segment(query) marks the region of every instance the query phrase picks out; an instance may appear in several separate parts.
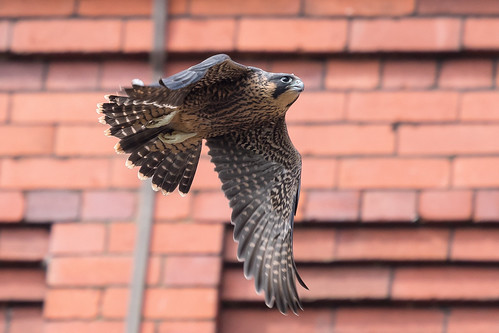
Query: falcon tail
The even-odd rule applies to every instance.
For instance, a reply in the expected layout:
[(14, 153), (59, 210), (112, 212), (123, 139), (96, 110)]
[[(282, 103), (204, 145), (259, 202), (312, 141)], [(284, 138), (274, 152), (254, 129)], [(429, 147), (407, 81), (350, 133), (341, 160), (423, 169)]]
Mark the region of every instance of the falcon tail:
[(136, 166), (140, 167), (138, 175), (139, 179), (152, 178), (152, 186), (155, 191), (161, 190), (165, 194), (173, 192), (177, 187), (181, 195), (185, 195), (190, 189), (197, 167), (201, 150), (201, 140), (194, 138), (192, 133), (178, 133), (169, 124), (178, 111), (176, 106), (151, 102), (151, 97), (157, 96), (163, 90), (168, 88), (158, 87), (147, 87), (135, 85), (131, 89), (125, 89), (127, 96), (118, 96), (112, 95), (106, 96), (108, 103), (98, 104), (97, 113), (104, 114), (98, 121), (111, 127), (104, 132), (108, 136), (114, 136), (120, 139), (115, 148), (116, 152), (122, 154), (130, 154), (126, 162), (127, 167), (132, 168)]

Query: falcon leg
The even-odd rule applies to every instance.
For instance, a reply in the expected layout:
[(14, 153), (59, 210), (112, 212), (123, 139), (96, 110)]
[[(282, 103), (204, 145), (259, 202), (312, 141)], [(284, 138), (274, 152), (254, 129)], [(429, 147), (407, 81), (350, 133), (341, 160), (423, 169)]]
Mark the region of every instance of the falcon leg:
[(158, 137), (163, 143), (168, 144), (173, 144), (180, 143), (188, 139), (197, 135), (197, 133), (188, 133), (176, 131), (171, 132), (173, 133), (165, 134), (160, 134)]

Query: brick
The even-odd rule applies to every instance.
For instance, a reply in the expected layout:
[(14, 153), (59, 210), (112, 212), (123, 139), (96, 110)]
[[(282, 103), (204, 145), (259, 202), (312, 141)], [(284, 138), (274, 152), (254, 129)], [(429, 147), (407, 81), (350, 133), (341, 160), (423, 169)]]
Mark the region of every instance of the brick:
[(480, 14), (490, 15), (499, 13), (499, 5), (497, 2), (488, 0), (476, 0), (471, 2), (466, 0), (442, 0), (438, 1), (430, 0), (420, 0), (417, 7), (417, 11), (423, 14), (463, 14), (467, 15)]
[(436, 62), (432, 60), (414, 60), (410, 61), (392, 60), (388, 60), (383, 64), (382, 77), (382, 85), (384, 88), (405, 89), (422, 89), (431, 87), (435, 84), (436, 76)]
[(43, 323), (42, 310), (37, 307), (20, 307), (11, 309), (10, 328), (10, 333), (23, 333), (27, 332), (34, 333), (43, 333)]
[(396, 333), (400, 332), (409, 333), (418, 333), (422, 332), (429, 333), (440, 333), (444, 324), (444, 313), (438, 310), (428, 309), (420, 309), (364, 308), (341, 308), (336, 312), (335, 325), (335, 329), (339, 332), (367, 332), (366, 329), (371, 333)]
[(137, 225), (134, 223), (130, 223), (117, 222), (109, 224), (109, 228), (108, 244), (107, 251), (114, 253), (131, 253), (134, 248)]
[(447, 155), (468, 154), (491, 154), (499, 152), (499, 144), (495, 142), (499, 140), (499, 126), (495, 125), (441, 125), (437, 126), (401, 126), (399, 129), (399, 154)]
[(499, 121), (499, 93), (492, 91), (481, 91), (479, 92), (467, 92), (462, 95), (460, 118), (464, 121)]
[(491, 87), (493, 75), (492, 61), (489, 59), (473, 59), (471, 60), (468, 59), (464, 60), (448, 60), (443, 62), (440, 72), (439, 79), (439, 85), (443, 88), (484, 88)]
[[(169, 35), (167, 43), (167, 49), (171, 52), (183, 52), (208, 51), (212, 52), (219, 51), (233, 50), (236, 30), (236, 23), (234, 19), (202, 19), (183, 18), (170, 20), (168, 28), (169, 30)], [(218, 36), (214, 40), (212, 36)]]
[(449, 235), (449, 231), (436, 229), (376, 229), (372, 230), (356, 229), (346, 229), (339, 232), (336, 254), (338, 260), (400, 260), (409, 261), (432, 260), (445, 260), (447, 257)]
[(460, 28), (461, 24), (459, 19), (449, 18), (408, 18), (398, 20), (386, 19), (364, 20), (356, 20), (352, 22), (348, 47), (349, 51), (358, 52), (387, 51), (457, 51), (460, 47)]
[(103, 252), (106, 239), (106, 227), (102, 224), (93, 224), (71, 223), (69, 224), (57, 224), (52, 227), (51, 236), (50, 250), (52, 254), (76, 254), (99, 253)]
[(74, 52), (115, 52), (120, 51), (122, 25), (120, 21), (111, 19), (107, 20), (97, 20), (77, 19), (65, 20), (58, 19), (49, 21), (31, 20), (17, 21), (13, 28), (13, 33), (11, 51), (17, 53), (41, 53)]
[(447, 327), (447, 333), (471, 333), (475, 332), (488, 333), (494, 333), (499, 326), (499, 310), (496, 308), (455, 308), (451, 310), (448, 320)]
[(275, 52), (331, 52), (343, 50), (346, 42), (347, 22), (344, 20), (308, 19), (259, 19), (243, 18), (239, 23), (239, 30), (237, 35), (236, 50), (244, 52), (258, 51)]
[(158, 224), (154, 226), (152, 236), (151, 249), (152, 253), (173, 254), (220, 254), (223, 242), (223, 225), (219, 224)]
[(50, 16), (70, 16), (73, 12), (74, 4), (74, 0), (48, 0), (42, 4), (36, 0), (24, 0), (22, 1), (8, 1), (0, 3), (0, 11), (2, 16), (13, 17), (24, 17), (33, 16), (37, 17)]
[(24, 197), (22, 193), (18, 191), (2, 191), (0, 194), (0, 221), (5, 222), (16, 222), (21, 221), (24, 216), (25, 208), (25, 201)]
[(0, 93), (0, 124), (3, 123), (5, 123), (9, 116), (10, 100), (10, 95), (6, 94)]
[[(123, 51), (129, 53), (144, 52), (148, 52), (152, 49), (153, 45), (153, 38), (144, 38), (144, 36), (152, 36), (154, 32), (153, 29), (153, 23), (152, 19), (134, 19), (132, 20), (128, 20), (124, 22), (124, 32)], [(147, 79), (151, 78), (149, 76)]]
[(352, 221), (358, 219), (359, 202), (360, 196), (358, 192), (352, 191), (310, 191), (307, 196), (306, 206), (304, 216), (307, 219), (323, 221)]
[(321, 123), (339, 121), (344, 118), (346, 99), (345, 95), (341, 93), (321, 91), (311, 92), (306, 91), (300, 95), (300, 98), (295, 103), (290, 111), (286, 115), (287, 122), (292, 124), (299, 123)]
[(331, 189), (336, 185), (336, 181), (335, 177), (337, 168), (337, 161), (330, 159), (309, 158), (305, 157), (302, 161), (301, 187), (302, 191), (308, 189)]
[(71, 220), (75, 220), (78, 218), (80, 209), (80, 194), (68, 191), (35, 191), (31, 192), (28, 192), (26, 198), (26, 220), (32, 222), (64, 221)]
[(325, 83), (327, 89), (372, 89), (378, 86), (379, 82), (380, 65), (378, 60), (330, 60), (327, 64), (327, 69)]
[(194, 180), (192, 184), (191, 191), (200, 190), (216, 190), (218, 191), (221, 187), (221, 183), (218, 177), (218, 174), (214, 171), (215, 166), (210, 160), (209, 158), (200, 158), (199, 162)]
[(160, 279), (162, 275), (164, 270), (163, 267), (163, 257), (161, 256), (151, 256), (149, 259), (147, 266), (146, 282), (148, 286), (157, 286), (161, 283)]
[(36, 155), (52, 153), (54, 144), (54, 128), (47, 126), (17, 126), (10, 125), (6, 126), (0, 126), (0, 141), (5, 142), (10, 144), (5, 144), (0, 147), (0, 154), (6, 156)]
[(451, 259), (456, 260), (485, 261), (494, 261), (499, 260), (499, 230), (493, 229), (466, 229), (457, 229), (454, 234), (451, 252)]
[(0, 231), (0, 259), (3, 260), (26, 261), (40, 261), (47, 257), (49, 245), (49, 231), (44, 229), (40, 229), (5, 229)]
[(493, 157), (459, 157), (454, 160), (452, 173), (453, 177), (452, 183), (454, 187), (483, 187), (488, 188), (496, 186), (499, 186), (499, 176), (495, 171), (499, 166), (499, 158)]
[(78, 2), (77, 13), (81, 16), (147, 16), (151, 14), (152, 8), (152, 0), (146, 0), (138, 2), (133, 0), (115, 1), (110, 1), (102, 2), (98, 0), (82, 0)]
[(391, 127), (387, 125), (318, 125), (312, 126), (296, 125), (287, 127), (295, 145), (302, 155), (357, 155), (380, 154), (391, 154), (394, 150), (394, 134)]
[(415, 121), (420, 122), (443, 121), (452, 121), (457, 118), (458, 100), (458, 94), (454, 92), (414, 91), (409, 92), (383, 92), (351, 93), (349, 96), (349, 101), (347, 105), (347, 119), (351, 120), (368, 121), (377, 121), (404, 122)]
[(44, 308), (44, 317), (50, 319), (89, 319), (97, 317), (101, 293), (100, 291), (91, 289), (52, 289), (47, 291)]
[(202, 320), (204, 321), (166, 321), (160, 323), (158, 333), (169, 333), (173, 332), (192, 333), (216, 333), (216, 326), (215, 321)]
[(216, 315), (218, 304), (218, 298), (217, 289), (213, 288), (184, 288), (182, 289), (148, 289), (145, 294), (143, 316), (148, 319), (214, 319)]
[(240, 4), (229, 0), (216, 0), (209, 3), (202, 0), (194, 0), (191, 4), (190, 13), (194, 15), (208, 16), (227, 15), (295, 15), (299, 13), (300, 7), (300, 2), (297, 0), (285, 1), (287, 0), (279, 0), (271, 2), (263, 0), (250, 0)]
[[(138, 189), (143, 183), (138, 177), (138, 169), (129, 170), (125, 165), (128, 155), (116, 155), (111, 162), (111, 166), (110, 185), (115, 188)], [(112, 144), (111, 142), (110, 150), (113, 151)], [(110, 142), (105, 145), (107, 146)]]
[(300, 312), (299, 316), (290, 315), (286, 316), (281, 315), (278, 311), (269, 311), (266, 309), (248, 309), (228, 308), (221, 312), (220, 327), (220, 333), (227, 333), (236, 332), (241, 333), (264, 332), (274, 333), (299, 331), (304, 332), (319, 332), (321, 333), (330, 332), (334, 326), (334, 316), (331, 310), (327, 308), (318, 308), (311, 311), (306, 311)]
[[(93, 92), (83, 93), (75, 92), (73, 93), (15, 93), (12, 97), (11, 114), (12, 122), (16, 123), (31, 124), (51, 124), (58, 123), (83, 125), (84, 124), (96, 124), (98, 117), (96, 113), (92, 112), (96, 107), (97, 103), (105, 101), (103, 92)], [(101, 130), (104, 131), (104, 126)]]
[(412, 299), (423, 300), (427, 299), (438, 300), (478, 300), (483, 301), (497, 299), (499, 296), (499, 270), (491, 268), (446, 267), (430, 268), (399, 268), (395, 272), (392, 290), (392, 299)]
[[(119, 87), (131, 85), (131, 79), (138, 78), (143, 80), (148, 83), (152, 75), (150, 67), (147, 62), (131, 61), (114, 61), (112, 62), (104, 62), (102, 65), (102, 72), (101, 85), (103, 89), (109, 89), (113, 91), (119, 90)], [(104, 102), (104, 94), (100, 95), (96, 102)]]
[(338, 15), (353, 16), (398, 16), (412, 13), (414, 9), (414, 0), (404, 0), (400, 1), (386, 0), (377, 1), (361, 0), (351, 0), (335, 1), (333, 2), (325, 0), (310, 0), (305, 3), (305, 13), (309, 15), (320, 16)]
[(45, 292), (45, 278), (43, 270), (37, 269), (24, 269), (4, 268), (0, 270), (0, 300), (4, 301), (30, 301), (39, 302), (43, 300)]
[(408, 188), (412, 189), (417, 188), (440, 188), (447, 187), (449, 183), (450, 167), (449, 161), (442, 159), (418, 159), (373, 158), (369, 159), (345, 159), (340, 161), (339, 166), (339, 188), (362, 188), (366, 189), (379, 188), (388, 188), (399, 189)]
[(163, 275), (163, 284), (173, 287), (208, 287), (212, 286), (215, 287), (219, 284), (220, 278), (222, 259), (217, 256), (168, 256), (165, 260), (165, 269)]
[(42, 78), (44, 67), (40, 62), (7, 61), (6, 61), (0, 61), (0, 71), (2, 74), (0, 77), (0, 90), (14, 91), (23, 90), (38, 90), (42, 88)]
[(83, 193), (81, 215), (83, 219), (92, 220), (115, 219), (128, 219), (133, 218), (137, 208), (137, 198), (136, 193), (124, 191), (89, 191)]
[[(475, 211), (474, 209), (473, 219), (480, 222), (485, 221), (495, 221), (499, 220), (499, 191), (495, 191), (477, 191), (475, 198)], [(475, 172), (481, 172), (479, 170)]]
[(85, 333), (89, 332), (96, 333), (120, 333), (125, 330), (124, 323), (115, 321), (47, 321), (44, 325), (44, 333), (62, 333), (66, 332), (77, 333)]
[(118, 257), (114, 256), (104, 257), (92, 256), (90, 257), (58, 257), (52, 259), (47, 276), (47, 283), (51, 286), (56, 286), (60, 287), (65, 286), (90, 286), (123, 285), (128, 283), (130, 277), (132, 262), (131, 258), (127, 257)]
[(227, 222), (230, 221), (231, 213), (229, 202), (221, 190), (214, 192), (202, 192), (198, 193), (194, 196), (193, 201), (192, 215), (195, 220), (198, 221)]
[[(312, 91), (320, 89), (322, 87), (323, 75), (323, 61), (299, 60), (280, 60), (273, 63), (271, 67), (271, 71), (278, 73), (293, 73), (301, 78), (305, 85), (306, 91)], [(303, 99), (304, 94), (301, 94), (300, 99)], [(264, 69), (263, 66), (259, 68)], [(309, 110), (310, 113), (313, 110)]]
[[(463, 46), (467, 49), (476, 49), (491, 50), (499, 48), (499, 20), (495, 18), (467, 18), (464, 23)], [(489, 6), (487, 6), (488, 11)]]
[(472, 192), (467, 190), (453, 190), (451, 191), (422, 191), (419, 197), (418, 212), (420, 217), (425, 220), (449, 221), (464, 220), (468, 220), (471, 218), (472, 208)]
[(124, 319), (127, 312), (130, 290), (126, 288), (107, 288), (104, 292), (102, 297), (101, 314), (104, 318), (115, 319)]
[(75, 91), (76, 90), (93, 90), (97, 88), (99, 72), (99, 64), (96, 62), (69, 61), (50, 62), (48, 69), (46, 83), (46, 88), (50, 90)]
[(62, 156), (99, 156), (114, 155), (115, 153), (113, 147), (117, 142), (118, 140), (104, 136), (103, 133), (103, 126), (97, 124), (93, 126), (78, 126), (66, 125), (58, 126), (56, 133), (55, 154)]
[(9, 45), (10, 41), (9, 42), (10, 32), (10, 24), (12, 24), (8, 21), (0, 21), (0, 51), (4, 52), (8, 50)]
[(416, 193), (412, 191), (369, 191), (363, 193), (362, 204), (361, 217), (363, 221), (413, 221), (416, 217)]

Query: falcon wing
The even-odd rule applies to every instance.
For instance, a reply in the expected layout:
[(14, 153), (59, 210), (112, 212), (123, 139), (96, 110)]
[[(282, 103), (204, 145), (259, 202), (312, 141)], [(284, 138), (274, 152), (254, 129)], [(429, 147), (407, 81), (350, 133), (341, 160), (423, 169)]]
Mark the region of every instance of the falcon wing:
[(223, 184), (222, 189), (230, 201), (232, 212), (231, 220), (234, 225), (234, 239), (239, 243), (237, 253), (238, 259), (244, 261), (244, 273), (246, 278), (254, 277), (257, 292), (264, 291), (267, 306), (272, 307), (274, 302), (283, 314), (290, 308), (295, 314), (302, 307), (298, 295), (295, 282), (297, 278), (303, 287), (307, 288), (297, 273), (292, 251), (293, 221), (298, 198), (301, 168), (301, 157), (292, 145), (284, 126), (284, 144), (269, 143), (275, 137), (271, 131), (260, 129), (208, 139), (207, 144), (218, 174)]

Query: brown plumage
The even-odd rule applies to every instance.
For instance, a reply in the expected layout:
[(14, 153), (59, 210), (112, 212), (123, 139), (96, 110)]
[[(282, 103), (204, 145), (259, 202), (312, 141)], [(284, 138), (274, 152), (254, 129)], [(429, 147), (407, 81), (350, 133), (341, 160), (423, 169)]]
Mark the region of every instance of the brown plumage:
[(125, 96), (107, 96), (108, 102), (99, 104), (97, 111), (103, 114), (100, 121), (111, 126), (105, 134), (118, 137), (121, 141), (115, 146), (116, 152), (130, 154), (127, 163), (128, 167), (140, 166), (139, 179), (152, 178), (153, 188), (166, 194), (178, 189), (182, 195), (189, 191), (197, 166), (201, 149), (202, 139), (206, 139), (212, 161), (222, 183), (222, 189), (229, 200), (232, 211), (231, 221), (235, 225), (234, 238), (238, 243), (238, 259), (244, 262), (244, 273), (247, 279), (254, 276), (256, 291), (264, 291), (266, 303), (270, 308), (275, 304), (283, 314), (290, 308), (295, 314), (301, 306), (295, 283), (296, 279), (306, 288), (296, 270), (292, 248), (293, 219), (298, 202), (301, 168), (301, 158), (289, 139), (284, 118), (287, 110), (303, 90), (303, 82), (293, 74), (269, 73), (257, 68), (242, 65), (232, 61), (227, 55), (219, 54), (211, 57), (199, 64), (165, 79), (160, 80), (158, 85), (144, 86), (140, 80), (132, 81), (132, 87), (124, 90)]

